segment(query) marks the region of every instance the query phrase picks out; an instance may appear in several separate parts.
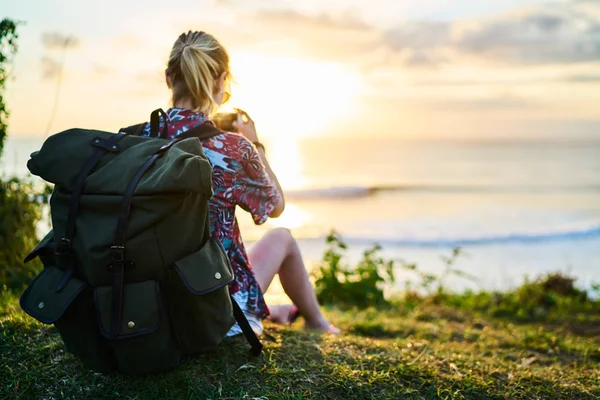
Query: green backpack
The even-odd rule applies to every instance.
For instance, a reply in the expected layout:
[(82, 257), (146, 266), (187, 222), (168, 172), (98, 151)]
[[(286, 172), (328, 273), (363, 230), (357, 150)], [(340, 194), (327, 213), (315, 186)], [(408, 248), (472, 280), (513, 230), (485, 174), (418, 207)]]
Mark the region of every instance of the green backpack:
[(34, 279), (21, 297), (21, 308), (40, 322), (56, 326), (67, 348), (88, 367), (99, 372), (119, 371), (130, 374), (153, 373), (177, 367), (182, 357), (215, 350), (236, 320), (257, 356), (263, 348), (241, 310), (229, 294), (228, 285), (234, 278), (232, 267), (220, 242), (210, 236), (208, 203), (212, 195), (212, 168), (201, 147), (201, 140), (222, 133), (210, 124), (202, 124), (169, 141), (166, 122), (159, 136), (159, 117), (165, 113), (157, 109), (151, 116), (151, 137), (139, 137), (143, 123), (123, 129), (117, 134), (94, 130), (72, 129), (50, 136), (38, 152), (32, 154), (27, 166), (32, 173), (55, 185), (50, 204), (53, 229), (28, 256), (26, 262), (39, 256), (45, 268)]

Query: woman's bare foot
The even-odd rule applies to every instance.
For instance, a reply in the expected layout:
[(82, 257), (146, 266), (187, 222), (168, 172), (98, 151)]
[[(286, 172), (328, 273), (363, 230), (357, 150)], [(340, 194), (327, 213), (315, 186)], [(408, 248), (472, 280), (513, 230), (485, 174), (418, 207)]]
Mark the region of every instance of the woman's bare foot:
[(279, 305), (269, 306), (270, 315), (267, 319), (275, 323), (288, 325), (292, 323), (295, 318), (298, 318), (294, 313), (298, 313), (297, 309), (292, 303), (287, 305)]
[(312, 323), (307, 320), (304, 327), (309, 330), (315, 330), (326, 333), (336, 334), (340, 334), (341, 330), (330, 323), (324, 318), (320, 319), (320, 320), (312, 322)]
[[(294, 304), (288, 304), (286, 305), (277, 305), (269, 306), (270, 315), (267, 319), (275, 323), (287, 325), (290, 325), (295, 317), (295, 313), (299, 313)], [(342, 331), (330, 323), (322, 316), (317, 319), (318, 320), (312, 321), (306, 320), (304, 326), (305, 329), (318, 331), (327, 333), (338, 334)]]

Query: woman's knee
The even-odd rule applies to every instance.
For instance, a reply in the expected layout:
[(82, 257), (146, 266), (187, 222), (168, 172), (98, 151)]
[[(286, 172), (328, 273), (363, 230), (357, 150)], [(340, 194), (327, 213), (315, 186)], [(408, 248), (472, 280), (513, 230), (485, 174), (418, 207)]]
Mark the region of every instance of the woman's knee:
[(294, 239), (290, 230), (282, 227), (278, 227), (271, 230), (266, 234), (271, 237), (278, 242), (282, 243), (288, 249), (292, 247), (295, 243), (295, 239)]
[(278, 227), (273, 229), (268, 232), (269, 235), (273, 235), (281, 240), (288, 242), (288, 241), (293, 240), (293, 237), (290, 230), (286, 228), (282, 227)]

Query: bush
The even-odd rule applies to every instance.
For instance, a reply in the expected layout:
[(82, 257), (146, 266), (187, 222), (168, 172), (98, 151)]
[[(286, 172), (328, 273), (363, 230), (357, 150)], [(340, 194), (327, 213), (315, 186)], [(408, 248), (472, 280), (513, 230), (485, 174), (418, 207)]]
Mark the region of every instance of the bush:
[(6, 286), (18, 289), (31, 280), (36, 273), (41, 269), (41, 264), (37, 259), (27, 264), (23, 264), (23, 259), (36, 246), (38, 241), (36, 227), (42, 216), (42, 208), (46, 195), (37, 196), (32, 184), (15, 178), (6, 181), (0, 181), (0, 286)]
[(363, 257), (355, 268), (350, 268), (343, 264), (343, 254), (346, 249), (346, 245), (337, 233), (331, 232), (327, 239), (328, 247), (325, 252), (322, 264), (315, 274), (316, 279), (315, 286), (317, 297), (322, 304), (333, 304), (343, 307), (353, 307), (365, 308), (371, 306), (385, 306), (389, 304), (384, 296), (383, 287), (394, 283), (393, 269), (395, 264), (392, 260), (385, 260), (378, 255), (382, 247), (375, 245), (363, 253)]
[(574, 286), (575, 278), (559, 273), (552, 273), (539, 278), (533, 281), (527, 281), (522, 285), (512, 290), (500, 293), (479, 292), (479, 293), (467, 292), (463, 294), (447, 295), (446, 302), (451, 305), (483, 312), (496, 317), (505, 318), (520, 322), (563, 321), (571, 319), (577, 319), (578, 315), (582, 314), (589, 318), (597, 319), (600, 313), (600, 302), (591, 299), (588, 293)]

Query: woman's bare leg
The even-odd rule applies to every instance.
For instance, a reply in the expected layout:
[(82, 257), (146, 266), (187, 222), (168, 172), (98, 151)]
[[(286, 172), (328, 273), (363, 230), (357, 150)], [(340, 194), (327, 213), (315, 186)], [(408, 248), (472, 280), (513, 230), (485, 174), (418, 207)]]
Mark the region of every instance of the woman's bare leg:
[[(331, 325), (321, 312), (316, 296), (311, 284), (297, 244), (288, 229), (278, 228), (270, 231), (250, 249), (249, 254), (251, 265), (257, 280), (262, 290), (266, 292), (276, 274), (278, 274), (284, 291), (296, 306), (304, 318), (308, 328), (327, 331), (331, 329)], [(280, 315), (275, 320), (281, 320)]]

